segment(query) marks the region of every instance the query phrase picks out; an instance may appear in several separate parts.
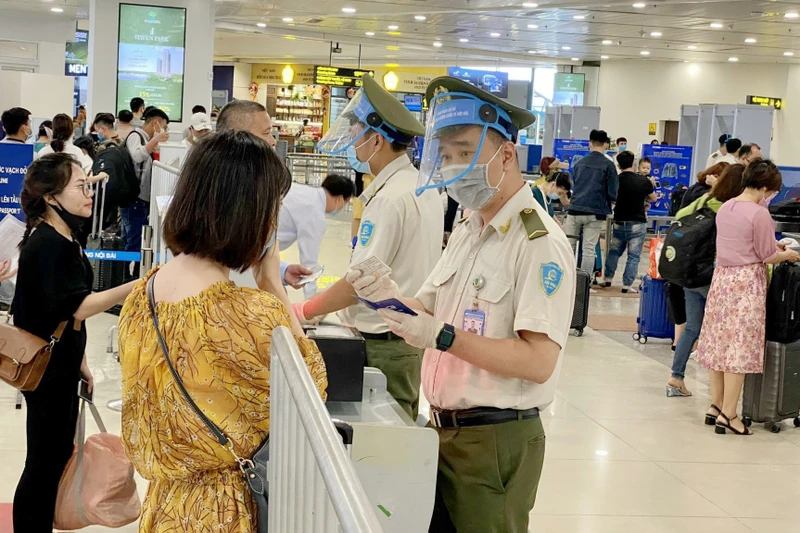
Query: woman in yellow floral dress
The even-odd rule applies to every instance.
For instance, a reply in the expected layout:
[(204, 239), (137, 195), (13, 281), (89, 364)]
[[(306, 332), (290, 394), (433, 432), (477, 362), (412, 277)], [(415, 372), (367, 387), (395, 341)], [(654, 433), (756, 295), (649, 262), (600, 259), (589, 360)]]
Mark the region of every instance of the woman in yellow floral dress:
[[(279, 205), (292, 180), (286, 169), (266, 143), (246, 132), (223, 132), (204, 138), (188, 155), (166, 217), (164, 231), (166, 243), (177, 257), (139, 283), (125, 303), (120, 319), (120, 348), (123, 377), (122, 429), (124, 446), (138, 472), (150, 482), (139, 529), (144, 533), (249, 533), (257, 531), (255, 506), (232, 454), (220, 445), (185, 400), (170, 373), (150, 316), (146, 293), (146, 282), (155, 275), (155, 295), (160, 326), (172, 360), (194, 402), (230, 438), (239, 456), (250, 457), (270, 433), (270, 341), (274, 327), (291, 326), (288, 310), (274, 295), (237, 286), (229, 280), (230, 269), (242, 271), (257, 264), (274, 241)], [(315, 344), (304, 338), (296, 338), (311, 375), (323, 396), (327, 383), (325, 366)]]

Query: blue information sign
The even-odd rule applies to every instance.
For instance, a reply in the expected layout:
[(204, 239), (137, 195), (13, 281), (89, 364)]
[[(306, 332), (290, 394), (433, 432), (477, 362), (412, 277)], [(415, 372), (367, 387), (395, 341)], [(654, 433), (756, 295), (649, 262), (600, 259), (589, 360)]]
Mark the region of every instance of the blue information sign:
[(116, 261), (129, 262), (139, 262), (141, 259), (141, 252), (129, 252), (110, 250), (83, 250), (88, 260), (94, 260)]
[(21, 208), (20, 199), (20, 194), (27, 169), (33, 160), (34, 148), (32, 144), (12, 143), (0, 143), (0, 219), (7, 214), (11, 214), (24, 222), (24, 215)]
[(675, 146), (643, 145), (642, 156), (650, 159), (652, 163), (651, 175), (655, 180), (655, 191), (657, 195), (656, 201), (652, 203), (649, 213), (663, 215), (668, 214), (671, 204), (669, 197), (672, 192), (681, 185), (689, 186), (691, 182), (691, 175), (693, 148), (689, 146)]
[(554, 156), (560, 161), (569, 163), (569, 171), (572, 172), (574, 165), (581, 159), (590, 154), (590, 142), (586, 140), (554, 139)]

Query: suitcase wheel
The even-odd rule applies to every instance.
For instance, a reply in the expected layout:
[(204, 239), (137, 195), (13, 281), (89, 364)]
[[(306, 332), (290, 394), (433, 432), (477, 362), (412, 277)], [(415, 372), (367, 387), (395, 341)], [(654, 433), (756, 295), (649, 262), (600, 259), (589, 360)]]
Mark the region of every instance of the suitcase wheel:
[(634, 341), (638, 341), (639, 343), (643, 345), (647, 343), (648, 339), (647, 337), (642, 335), (638, 333), (634, 333), (632, 337)]
[(782, 427), (780, 423), (769, 423), (764, 425), (769, 429), (770, 432), (775, 433), (780, 433)]
[(633, 340), (635, 341), (639, 341), (641, 337), (642, 336), (638, 333), (634, 333), (632, 336)]
[(796, 417), (793, 422), (795, 427), (800, 427), (800, 417)]
[[(574, 332), (574, 336), (577, 337), (581, 337), (583, 334), (583, 329), (575, 329)], [(797, 421), (800, 423), (800, 420)], [(800, 427), (799, 425), (798, 427)]]
[(742, 420), (744, 425), (749, 428), (752, 424), (752, 418), (750, 417), (744, 417)]

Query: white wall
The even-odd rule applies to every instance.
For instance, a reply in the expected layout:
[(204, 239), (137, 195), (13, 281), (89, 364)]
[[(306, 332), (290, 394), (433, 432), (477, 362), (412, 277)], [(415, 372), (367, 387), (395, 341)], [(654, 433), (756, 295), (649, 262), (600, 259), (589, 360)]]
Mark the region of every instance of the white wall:
[(252, 64), (246, 63), (240, 63), (238, 62), (234, 64), (233, 89), (233, 94), (230, 96), (234, 99), (240, 99), (245, 100), (249, 99), (249, 86), (252, 80)]
[[(65, 52), (66, 44), (63, 40), (62, 42), (39, 42), (39, 67), (37, 71), (40, 74), (65, 76)], [(72, 39), (74, 41), (74, 33)]]
[[(604, 61), (600, 70), (598, 104), (601, 108), (601, 126), (612, 137), (625, 136), (631, 146), (650, 142), (654, 137), (648, 135), (648, 123), (664, 120), (679, 120), (681, 104), (715, 103), (720, 104), (744, 104), (748, 95), (786, 97), (788, 88), (795, 89), (800, 81), (800, 67), (791, 67), (793, 84), (788, 85), (790, 69), (789, 65), (769, 65), (705, 63), (655, 62), (636, 60)], [(780, 137), (791, 138), (791, 133), (786, 116), (787, 110), (777, 111), (776, 125), (771, 155), (780, 165), (793, 165), (800, 161), (796, 142), (792, 150)], [(785, 108), (800, 107), (800, 102), (791, 99), (797, 94), (793, 89)], [(800, 120), (800, 108), (794, 114), (793, 126)], [(793, 136), (800, 140), (800, 133)]]
[(0, 71), (0, 109), (6, 109), (19, 106), (28, 109), (34, 117), (52, 117), (60, 113), (72, 114), (72, 108), (74, 82), (72, 77), (67, 77), (63, 75), (50, 75), (8, 71)]

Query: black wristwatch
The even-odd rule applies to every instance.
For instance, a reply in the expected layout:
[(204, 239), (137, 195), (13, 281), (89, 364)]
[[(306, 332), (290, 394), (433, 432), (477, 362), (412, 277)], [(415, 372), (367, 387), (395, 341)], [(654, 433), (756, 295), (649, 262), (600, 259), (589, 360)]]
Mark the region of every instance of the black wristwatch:
[(449, 324), (445, 324), (443, 327), (436, 340), (437, 345), (436, 349), (440, 351), (448, 351), (452, 346), (455, 340), (455, 327)]

